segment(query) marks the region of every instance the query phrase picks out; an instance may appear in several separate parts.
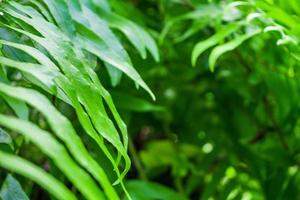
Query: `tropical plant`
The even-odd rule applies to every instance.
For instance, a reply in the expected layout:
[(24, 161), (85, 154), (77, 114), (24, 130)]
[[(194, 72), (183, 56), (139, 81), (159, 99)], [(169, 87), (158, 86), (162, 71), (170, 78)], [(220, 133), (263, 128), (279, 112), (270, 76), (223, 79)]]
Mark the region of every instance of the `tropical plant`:
[[(6, 128), (22, 135), (38, 147), (47, 156), (52, 160), (56, 167), (62, 171), (68, 179), (86, 199), (115, 199), (119, 198), (102, 166), (91, 156), (69, 120), (59, 112), (55, 106), (62, 103), (73, 107), (83, 132), (90, 136), (111, 163), (117, 177), (116, 183), (120, 183), (126, 193), (123, 183), (123, 179), (130, 166), (130, 160), (127, 153), (127, 131), (126, 126), (117, 111), (110, 95), (100, 82), (95, 68), (102, 65), (107, 67), (113, 84), (117, 84), (123, 72), (134, 80), (137, 85), (142, 87), (154, 97), (150, 90), (133, 67), (130, 58), (115, 34), (110, 30), (109, 26), (118, 28), (132, 43), (145, 58), (147, 48), (158, 60), (158, 55), (155, 43), (146, 31), (134, 23), (112, 12), (105, 2), (77, 1), (27, 1), (21, 2), (10, 1), (1, 3), (1, 45), (3, 46), (0, 61), (2, 65), (1, 76), (1, 96), (18, 118), (1, 114), (0, 124)], [(1, 166), (28, 177), (47, 189), (52, 195), (59, 199), (77, 199), (61, 182), (22, 158), (1, 151)], [(38, 112), (45, 121), (42, 126), (31, 121), (33, 111)], [(9, 77), (17, 75), (21, 77), (12, 82)], [(6, 113), (10, 110), (5, 106), (2, 111)], [(2, 130), (5, 137), (9, 138), (5, 130)], [(53, 102), (47, 99), (45, 95), (52, 98)], [(97, 185), (97, 181), (101, 185), (102, 191)], [(141, 38), (133, 37), (137, 33)], [(108, 147), (108, 142), (113, 148)], [(55, 136), (49, 133), (53, 132)]]
[(259, 0), (229, 1), (181, 0), (128, 0), (124, 1), (110, 0), (0, 0), (0, 163), (3, 185), (0, 194), (0, 199), (68, 199), (142, 199), (300, 199), (299, 150), (299, 117), (300, 105), (298, 101), (300, 88), (299, 78), (300, 4), (297, 0)]

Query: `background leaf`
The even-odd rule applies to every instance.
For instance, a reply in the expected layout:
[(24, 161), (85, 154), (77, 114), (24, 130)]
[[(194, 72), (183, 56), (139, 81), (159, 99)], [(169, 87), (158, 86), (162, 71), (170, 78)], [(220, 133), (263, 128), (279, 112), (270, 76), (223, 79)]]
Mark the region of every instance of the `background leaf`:
[(15, 200), (13, 199), (27, 200), (29, 199), (22, 189), (21, 185), (20, 184), (13, 176), (9, 174), (6, 178), (2, 186), (0, 193), (0, 197), (4, 200)]

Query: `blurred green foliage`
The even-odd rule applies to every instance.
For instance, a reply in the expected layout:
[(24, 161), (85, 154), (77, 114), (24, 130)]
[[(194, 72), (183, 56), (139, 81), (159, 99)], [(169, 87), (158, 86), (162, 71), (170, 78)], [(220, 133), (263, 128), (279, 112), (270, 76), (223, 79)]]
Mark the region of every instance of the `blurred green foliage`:
[[(166, 185), (173, 188), (190, 199), (299, 199), (299, 194), (299, 88), (299, 33), (299, 1), (147, 1), (135, 1), (134, 5), (143, 17), (145, 23), (157, 32), (162, 62), (156, 64), (138, 59), (136, 66), (145, 66), (140, 70), (143, 77), (153, 90), (157, 97), (157, 104), (164, 107), (166, 111), (142, 114), (124, 111), (128, 117), (129, 130), (136, 145), (142, 168), (137, 172), (146, 174), (147, 179)], [(234, 47), (229, 47), (230, 51), (223, 51), (213, 67), (210, 62), (213, 53), (231, 43)], [(254, 30), (261, 30), (257, 34), (237, 45), (233, 42)], [(191, 57), (197, 54), (197, 58), (192, 58), (196, 66), (192, 68)], [(196, 53), (196, 47), (203, 49), (201, 55)], [(213, 43), (213, 36), (219, 34), (218, 38)], [(237, 27), (231, 28), (236, 23), (242, 23)], [(210, 40), (209, 47), (204, 41)], [(133, 89), (132, 94), (139, 95)], [(212, 74), (210, 69), (215, 69)]]

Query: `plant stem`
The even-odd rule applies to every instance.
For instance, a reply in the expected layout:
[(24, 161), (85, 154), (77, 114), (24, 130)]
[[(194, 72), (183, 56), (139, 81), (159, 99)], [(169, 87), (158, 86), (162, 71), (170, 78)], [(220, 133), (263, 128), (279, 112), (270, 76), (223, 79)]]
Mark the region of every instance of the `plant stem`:
[(287, 143), (282, 132), (281, 128), (278, 126), (273, 114), (272, 109), (271, 111), (271, 106), (266, 96), (265, 95), (264, 102), (265, 108), (269, 118), (271, 121), (272, 125), (275, 129), (275, 131), (277, 134), (279, 141), (281, 145), (284, 150), (289, 151), (289, 148)]
[(138, 173), (139, 178), (145, 181), (149, 180), (148, 179), (145, 171), (137, 154), (136, 149), (133, 142), (131, 137), (130, 136), (128, 137), (129, 143), (128, 142), (129, 148), (129, 152), (132, 158), (133, 162), (134, 165)]

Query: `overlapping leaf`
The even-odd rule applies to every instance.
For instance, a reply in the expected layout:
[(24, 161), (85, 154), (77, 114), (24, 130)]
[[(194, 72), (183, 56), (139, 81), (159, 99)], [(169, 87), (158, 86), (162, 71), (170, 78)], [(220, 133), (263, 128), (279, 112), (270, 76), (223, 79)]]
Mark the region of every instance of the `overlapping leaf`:
[(73, 193), (63, 184), (52, 176), (47, 173), (43, 170), (35, 165), (20, 157), (16, 156), (0, 151), (0, 166), (13, 171), (14, 172), (21, 174), (34, 181), (43, 187), (48, 191), (55, 197), (58, 199), (65, 200), (75, 200), (77, 199)]
[[(126, 193), (122, 180), (131, 165), (127, 152), (127, 133), (126, 126), (117, 111), (110, 95), (101, 84), (94, 70), (95, 57), (91, 56), (93, 54), (102, 60), (108, 65), (124, 73), (145, 89), (154, 97), (151, 91), (133, 67), (129, 57), (116, 36), (110, 30), (106, 21), (111, 16), (122, 19), (123, 25), (121, 31), (131, 32), (139, 35), (139, 41), (127, 33), (128, 37), (144, 58), (146, 47), (158, 61), (158, 53), (156, 45), (148, 33), (126, 19), (111, 13), (104, 20), (93, 12), (96, 4), (108, 13), (107, 6), (100, 2), (84, 1), (62, 1), (58, 0), (52, 1), (45, 0), (42, 2), (34, 1), (30, 2), (25, 6), (13, 1), (3, 5), (1, 10), (5, 13), (4, 20), (13, 21), (15, 25), (13, 26), (1, 22), (1, 26), (11, 29), (17, 35), (26, 35), (27, 41), (18, 42), (17, 38), (3, 38), (0, 42), (4, 47), (10, 50), (24, 52), (29, 59), (1, 56), (0, 63), (4, 66), (19, 70), (28, 81), (73, 106), (86, 133), (94, 139), (114, 166), (118, 179)], [(18, 90), (19, 95), (8, 92), (8, 85), (2, 85), (1, 94), (7, 98), (14, 97), (8, 101), (25, 101), (43, 113), (55, 134), (64, 141), (74, 158), (94, 176), (99, 182), (110, 199), (118, 199), (115, 191), (111, 185), (104, 171), (88, 153), (81, 141), (66, 118), (59, 114), (49, 101), (33, 92), (18, 88), (9, 88), (13, 91)], [(117, 150), (119, 155), (116, 159), (108, 149), (103, 139), (107, 139)], [(121, 174), (118, 165), (122, 156), (126, 163)], [(89, 195), (86, 189), (81, 189), (83, 194), (92, 199), (92, 191)], [(113, 120), (108, 115), (105, 106), (106, 104), (113, 115)], [(4, 123), (10, 128), (11, 120), (9, 121), (3, 116)], [(52, 154), (46, 154), (53, 159), (58, 159)], [(37, 7), (38, 11), (27, 5), (33, 5)], [(116, 25), (111, 18), (110, 26)], [(74, 180), (70, 173), (68, 174), (69, 179)], [(58, 118), (61, 126), (56, 126)], [(30, 128), (34, 128), (33, 124), (27, 124)], [(13, 121), (17, 123), (24, 123), (20, 121)], [(94, 197), (96, 194), (97, 190), (94, 190)], [(36, 128), (36, 132), (42, 131)], [(115, 120), (117, 127), (113, 124)], [(64, 170), (65, 175), (69, 173)], [(28, 41), (29, 37), (32, 43)], [(78, 184), (74, 181), (74, 185)]]

